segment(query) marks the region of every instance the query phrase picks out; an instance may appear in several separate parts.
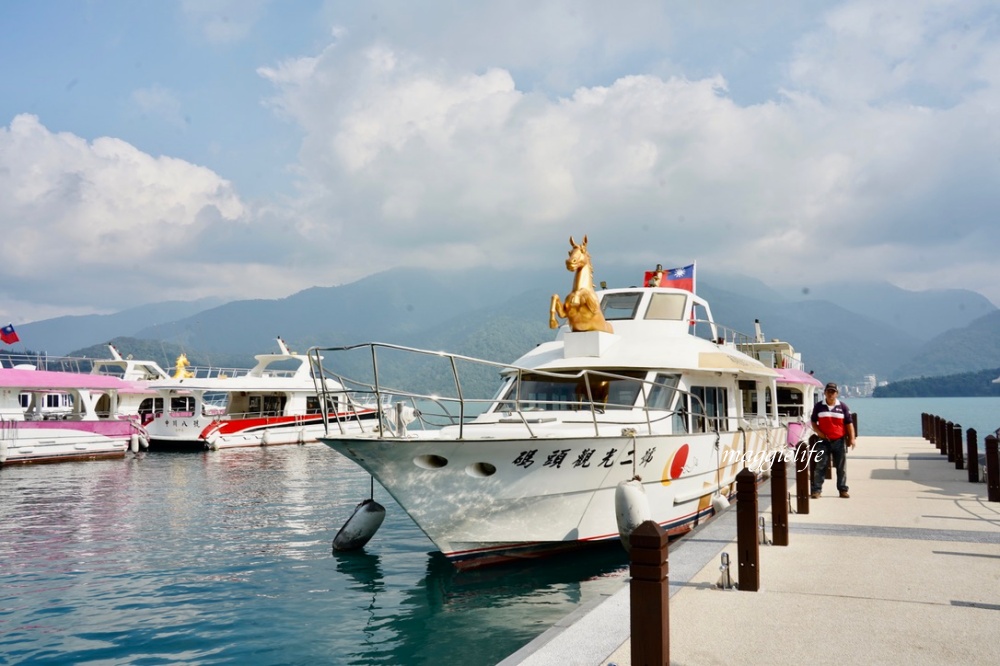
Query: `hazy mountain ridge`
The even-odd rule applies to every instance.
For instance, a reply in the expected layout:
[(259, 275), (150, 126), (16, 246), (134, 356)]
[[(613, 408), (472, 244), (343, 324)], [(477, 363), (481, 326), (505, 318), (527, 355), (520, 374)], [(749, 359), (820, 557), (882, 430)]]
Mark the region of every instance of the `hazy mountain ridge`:
[[(554, 292), (564, 296), (571, 288), (572, 276), (559, 265), (536, 271), (399, 269), (380, 273), (346, 285), (310, 288), (281, 299), (235, 301), (201, 309), (198, 302), (153, 304), (110, 315), (93, 315), (86, 318), (65, 317), (17, 326), (23, 344), (34, 349), (42, 339), (51, 353), (65, 353), (120, 337), (159, 341), (206, 363), (248, 366), (256, 354), (274, 350), (279, 334), (294, 350), (377, 341), (444, 350), (506, 363), (555, 334), (548, 326), (549, 299)], [(841, 285), (829, 292), (845, 300), (820, 300), (821, 289), (804, 294), (778, 291), (751, 277), (729, 275), (720, 281), (700, 275), (697, 289), (709, 302), (718, 323), (751, 335), (755, 318), (761, 321), (764, 337), (788, 340), (803, 354), (807, 367), (825, 380), (855, 383), (868, 373), (881, 379), (979, 370), (1000, 365), (1000, 311), (981, 295), (963, 291), (907, 292), (888, 285)], [(642, 271), (613, 267), (597, 275), (611, 286), (637, 285), (642, 281)], [(900, 329), (893, 321), (915, 322), (920, 313), (935, 312), (932, 322)], [(867, 294), (882, 294), (886, 300), (878, 308)]]

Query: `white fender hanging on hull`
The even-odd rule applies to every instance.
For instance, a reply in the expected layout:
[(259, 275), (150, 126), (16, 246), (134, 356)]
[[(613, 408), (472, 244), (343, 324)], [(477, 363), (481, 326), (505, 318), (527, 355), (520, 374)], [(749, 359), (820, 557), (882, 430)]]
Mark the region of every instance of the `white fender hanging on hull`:
[(629, 538), (632, 531), (642, 523), (651, 519), (651, 513), (647, 497), (640, 478), (638, 476), (626, 481), (622, 481), (617, 485), (615, 493), (615, 505), (618, 529), (622, 543), (626, 550), (630, 552)]
[(333, 550), (353, 550), (361, 548), (370, 540), (382, 523), (385, 517), (385, 508), (373, 499), (366, 499), (358, 505), (352, 515), (339, 531), (333, 540)]

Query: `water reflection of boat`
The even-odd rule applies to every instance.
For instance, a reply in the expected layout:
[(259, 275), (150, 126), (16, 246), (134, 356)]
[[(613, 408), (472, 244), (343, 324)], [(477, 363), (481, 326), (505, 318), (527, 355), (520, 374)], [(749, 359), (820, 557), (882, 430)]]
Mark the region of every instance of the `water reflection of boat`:
[[(426, 574), (416, 585), (402, 590), (403, 598), (397, 602), (380, 601), (384, 595), (393, 595), (393, 585), (383, 578), (382, 565), (378, 557), (361, 552), (335, 553), (337, 569), (357, 581), (360, 592), (373, 594), (369, 619), (364, 628), (366, 648), (354, 663), (442, 663), (455, 664), (499, 662), (511, 654), (511, 645), (525, 645), (562, 618), (568, 609), (618, 591), (627, 579), (627, 555), (619, 544), (607, 543), (587, 551), (585, 556), (566, 561), (540, 560), (530, 567), (503, 565), (463, 571), (455, 568), (441, 553), (428, 553)], [(484, 636), (482, 641), (468, 641), (470, 635)], [(448, 646), (448, 655), (441, 655), (442, 645)], [(391, 618), (386, 615), (392, 609)]]
[[(639, 476), (654, 520), (672, 534), (682, 534), (714, 512), (713, 499), (733, 493), (736, 474), (752, 460), (759, 461), (785, 444), (786, 426), (779, 418), (775, 402), (777, 372), (741, 350), (739, 344), (750, 340), (715, 323), (708, 302), (688, 290), (666, 287), (631, 287), (590, 292), (594, 303), (583, 326), (563, 325), (554, 340), (535, 347), (509, 365), (450, 354), (375, 343), (310, 351), (329, 360), (320, 366), (357, 393), (370, 392), (369, 402), (380, 405), (381, 427), (353, 433), (331, 432), (321, 440), (360, 465), (377, 479), (448, 559), (460, 567), (480, 566), (619, 537), (614, 500), (617, 485)], [(410, 367), (410, 378), (453, 377), (451, 388), (435, 392), (436, 410), (425, 407), (430, 391), (410, 388), (387, 379), (393, 372), (384, 359)], [(468, 398), (469, 374), (502, 376), (502, 385), (495, 398), (484, 402)], [(372, 363), (364, 378), (349, 383), (337, 363), (340, 354), (362, 354)], [(566, 303), (583, 303), (580, 273)], [(575, 243), (566, 267), (584, 265), (572, 256), (583, 247)]]

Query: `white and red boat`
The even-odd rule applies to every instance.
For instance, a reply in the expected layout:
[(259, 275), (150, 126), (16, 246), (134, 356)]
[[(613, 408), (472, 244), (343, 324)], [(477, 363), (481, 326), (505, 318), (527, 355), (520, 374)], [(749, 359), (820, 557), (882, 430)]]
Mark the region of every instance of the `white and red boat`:
[[(324, 372), (331, 372), (355, 394), (366, 389), (381, 408), (381, 426), (346, 433), (335, 428), (320, 440), (358, 464), (379, 482), (449, 560), (461, 568), (523, 558), (622, 536), (615, 509), (619, 487), (637, 480), (648, 503), (649, 516), (672, 534), (682, 534), (720, 507), (735, 490), (735, 476), (745, 467), (761, 473), (769, 469), (769, 456), (785, 448), (787, 427), (776, 406), (778, 372), (740, 348), (753, 340), (727, 331), (714, 322), (708, 302), (688, 290), (660, 286), (594, 290), (594, 308), (588, 306), (589, 295), (576, 295), (590, 279), (577, 268), (577, 280), (565, 306), (588, 307), (583, 329), (563, 324), (553, 341), (538, 345), (512, 363), (502, 364), (456, 355), (376, 343), (309, 350)], [(474, 377), (501, 377), (500, 389), (489, 398), (474, 400)], [(369, 359), (371, 366), (357, 382), (347, 379), (351, 361), (357, 355)], [(442, 386), (428, 387), (430, 377), (448, 378)], [(421, 386), (401, 388), (404, 378)], [(572, 253), (567, 268), (579, 267)]]
[[(137, 419), (119, 415), (119, 400), (124, 395), (137, 395), (150, 392), (142, 385), (113, 377), (70, 372), (2, 368), (0, 372), (0, 464), (34, 463), (124, 456), (128, 450), (136, 451), (146, 445), (147, 435)], [(53, 402), (60, 405), (58, 412), (52, 409)]]
[(308, 356), (290, 351), (284, 342), (278, 337), (279, 353), (255, 355), (256, 365), (239, 376), (216, 375), (208, 377), (177, 377), (152, 383), (159, 396), (147, 426), (151, 449), (174, 448), (212, 449), (316, 442), (325, 431), (327, 421), (338, 421), (350, 416), (350, 424), (369, 422), (376, 418), (377, 410), (370, 408), (352, 408), (336, 390), (330, 390), (323, 408)]

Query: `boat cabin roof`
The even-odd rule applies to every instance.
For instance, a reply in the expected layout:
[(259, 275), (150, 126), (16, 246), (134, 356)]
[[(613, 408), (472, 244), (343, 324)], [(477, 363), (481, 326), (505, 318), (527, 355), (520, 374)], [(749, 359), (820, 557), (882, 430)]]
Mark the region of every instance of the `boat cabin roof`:
[(25, 391), (52, 390), (93, 390), (127, 392), (131, 393), (150, 392), (147, 387), (112, 376), (56, 371), (17, 369), (0, 369), (0, 388), (13, 388)]
[(554, 341), (541, 344), (514, 362), (515, 366), (544, 370), (615, 369), (662, 370), (666, 372), (700, 371), (774, 378), (778, 373), (741, 351), (722, 334), (724, 328), (715, 323), (708, 302), (687, 290), (661, 287), (634, 287), (604, 290), (596, 293), (605, 319), (614, 328), (612, 333), (600, 331), (572, 332), (567, 324), (561, 327)]

